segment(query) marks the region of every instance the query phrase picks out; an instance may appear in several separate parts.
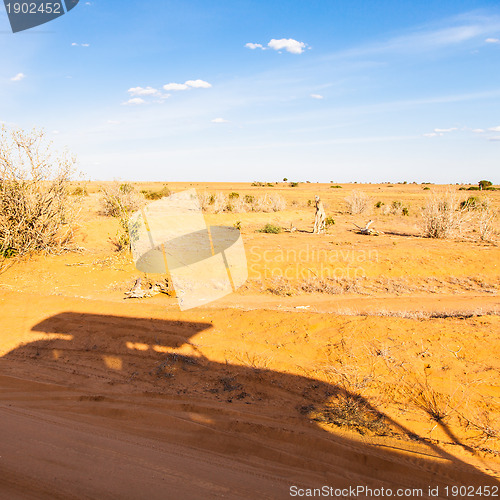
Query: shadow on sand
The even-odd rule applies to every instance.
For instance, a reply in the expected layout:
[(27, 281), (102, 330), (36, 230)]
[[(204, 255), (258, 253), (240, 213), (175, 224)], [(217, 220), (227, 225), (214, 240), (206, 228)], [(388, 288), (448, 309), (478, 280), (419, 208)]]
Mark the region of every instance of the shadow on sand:
[[(270, 466), (311, 473), (331, 485), (369, 484), (390, 487), (421, 487), (463, 485), (499, 485), (495, 479), (411, 432), (382, 413), (363, 398), (340, 387), (307, 377), (282, 373), (259, 367), (250, 354), (241, 366), (210, 361), (189, 340), (195, 335), (209, 331), (213, 326), (208, 323), (174, 321), (66, 312), (51, 317), (34, 326), (32, 330), (63, 337), (37, 341), (19, 347), (5, 355), (4, 359), (22, 361), (44, 381), (44, 376), (58, 370), (71, 388), (80, 391), (78, 413), (93, 412), (101, 405), (100, 417), (120, 420), (120, 424), (132, 432), (149, 428), (164, 439), (176, 440), (209, 450), (216, 447), (238, 460), (242, 457), (268, 461)], [(372, 423), (382, 423), (378, 433), (388, 436), (368, 438), (360, 434), (330, 433), (318, 424), (318, 415), (325, 415), (347, 400), (355, 402), (357, 410)], [(179, 433), (172, 432), (172, 416), (192, 422)], [(132, 412), (128, 409), (132, 401), (136, 409)], [(370, 433), (360, 425), (357, 431)]]

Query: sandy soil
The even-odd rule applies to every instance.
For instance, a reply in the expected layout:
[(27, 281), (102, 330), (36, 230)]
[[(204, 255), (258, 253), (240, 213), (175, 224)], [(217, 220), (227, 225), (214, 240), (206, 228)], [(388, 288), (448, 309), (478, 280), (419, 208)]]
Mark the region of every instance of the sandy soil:
[[(98, 215), (97, 186), (90, 186), (90, 196), (85, 199), (77, 241), (82, 251), (36, 257), (15, 264), (0, 275), (0, 498), (288, 498), (291, 484), (304, 488), (323, 487), (422, 488), (425, 499), (429, 487), (440, 487), (439, 498), (445, 498), (445, 485), (500, 486), (498, 423), (500, 419), (499, 348), (499, 246), (475, 239), (473, 231), (456, 240), (431, 240), (419, 237), (419, 209), (429, 192), (416, 185), (331, 187), (317, 184), (301, 184), (297, 189), (282, 185), (272, 188), (287, 198), (289, 209), (276, 213), (207, 214), (208, 223), (231, 225), (240, 220), (249, 264), (250, 279), (241, 290), (204, 308), (180, 312), (174, 299), (162, 294), (147, 299), (125, 300), (125, 293), (139, 275), (128, 255), (114, 252), (112, 240), (120, 229), (116, 220)], [(363, 189), (376, 201), (400, 200), (410, 207), (409, 217), (377, 212), (355, 216), (346, 215), (342, 200), (352, 189)], [(312, 235), (312, 210), (307, 201), (320, 193), (335, 222), (326, 235)], [(173, 184), (174, 191), (192, 186), (202, 190), (259, 194), (264, 189), (247, 185)], [(362, 223), (372, 217), (383, 234), (371, 238), (352, 232), (353, 222)], [(273, 235), (254, 232), (268, 222), (297, 227), (296, 232)], [(487, 193), (498, 210), (500, 193)]]

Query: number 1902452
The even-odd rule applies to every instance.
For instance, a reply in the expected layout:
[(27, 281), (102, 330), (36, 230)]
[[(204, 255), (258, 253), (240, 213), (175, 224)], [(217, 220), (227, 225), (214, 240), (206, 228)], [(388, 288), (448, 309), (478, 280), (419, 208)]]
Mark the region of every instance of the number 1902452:
[(61, 2), (44, 2), (40, 3), (26, 2), (10, 2), (5, 4), (6, 9), (8, 14), (62, 14), (64, 13)]

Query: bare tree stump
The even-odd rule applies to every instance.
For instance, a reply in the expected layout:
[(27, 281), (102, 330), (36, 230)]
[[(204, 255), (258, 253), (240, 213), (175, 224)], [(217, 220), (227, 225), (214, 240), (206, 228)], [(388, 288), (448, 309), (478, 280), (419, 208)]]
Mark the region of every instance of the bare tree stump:
[(326, 222), (326, 216), (323, 204), (318, 195), (315, 195), (315, 217), (313, 233), (317, 234), (325, 232), (326, 225), (325, 220)]

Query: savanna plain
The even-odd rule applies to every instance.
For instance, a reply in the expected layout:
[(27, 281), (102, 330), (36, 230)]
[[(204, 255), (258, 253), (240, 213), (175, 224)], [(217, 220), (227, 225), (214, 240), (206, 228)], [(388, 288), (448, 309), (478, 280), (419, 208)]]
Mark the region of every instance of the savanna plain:
[[(439, 487), (439, 497), (447, 499), (445, 486), (472, 486), (475, 497), (500, 485), (500, 339), (500, 247), (500, 190), (467, 190), (472, 186), (404, 183), (350, 184), (294, 182), (214, 183), (79, 182), (67, 186), (76, 217), (70, 236), (59, 251), (4, 255), (0, 276), (0, 498), (123, 498), (289, 498), (292, 484), (301, 489), (364, 487), (415, 491), (414, 497), (429, 497), (429, 487)], [(196, 188), (208, 224), (236, 227), (241, 231), (248, 264), (249, 280), (234, 293), (200, 308), (180, 311), (165, 276), (141, 273), (134, 267), (124, 221), (130, 212), (167, 194)], [(326, 231), (314, 235), (315, 195), (325, 204)], [(466, 489), (458, 490), (455, 498), (466, 498)]]

